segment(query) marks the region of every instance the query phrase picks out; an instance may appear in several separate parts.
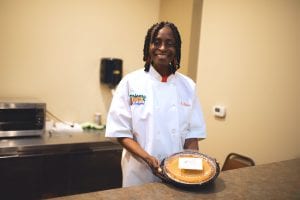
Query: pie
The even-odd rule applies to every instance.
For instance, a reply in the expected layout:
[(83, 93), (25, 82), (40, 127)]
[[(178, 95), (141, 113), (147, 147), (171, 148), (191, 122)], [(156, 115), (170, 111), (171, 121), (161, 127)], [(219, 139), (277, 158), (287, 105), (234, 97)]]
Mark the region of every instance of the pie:
[[(199, 153), (198, 154), (194, 152), (190, 153), (186, 152), (187, 153), (179, 153), (175, 154), (172, 156), (165, 159), (164, 164), (164, 170), (167, 176), (171, 179), (176, 182), (187, 184), (201, 184), (208, 181), (214, 177), (217, 172), (216, 171), (215, 163), (213, 162), (207, 157)], [(201, 158), (202, 160), (202, 170), (180, 169), (179, 166), (179, 158), (182, 158), (180, 157), (191, 158)]]

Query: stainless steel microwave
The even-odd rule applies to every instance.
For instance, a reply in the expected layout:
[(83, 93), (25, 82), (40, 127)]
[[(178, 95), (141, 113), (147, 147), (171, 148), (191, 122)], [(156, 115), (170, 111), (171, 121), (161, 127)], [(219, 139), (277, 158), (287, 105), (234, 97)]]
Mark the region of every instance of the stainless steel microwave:
[(26, 102), (18, 100), (0, 100), (0, 137), (11, 137), (34, 136), (39, 136), (43, 134), (45, 130), (46, 104), (41, 102), (31, 101), (26, 101)]

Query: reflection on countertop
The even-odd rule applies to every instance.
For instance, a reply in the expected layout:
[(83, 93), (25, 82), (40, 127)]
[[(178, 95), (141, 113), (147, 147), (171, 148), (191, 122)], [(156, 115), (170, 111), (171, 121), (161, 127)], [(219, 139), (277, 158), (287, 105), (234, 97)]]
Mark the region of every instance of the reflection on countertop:
[(0, 157), (11, 156), (18, 156), (29, 153), (33, 153), (40, 152), (38, 153), (52, 152), (56, 151), (58, 152), (73, 151), (77, 149), (81, 149), (87, 147), (92, 149), (95, 148), (111, 148), (115, 147), (120, 149), (120, 145), (115, 141), (105, 138), (104, 134), (104, 130), (98, 130), (96, 131), (90, 131), (66, 133), (54, 133), (46, 132), (41, 136), (28, 137), (6, 138), (0, 138)]

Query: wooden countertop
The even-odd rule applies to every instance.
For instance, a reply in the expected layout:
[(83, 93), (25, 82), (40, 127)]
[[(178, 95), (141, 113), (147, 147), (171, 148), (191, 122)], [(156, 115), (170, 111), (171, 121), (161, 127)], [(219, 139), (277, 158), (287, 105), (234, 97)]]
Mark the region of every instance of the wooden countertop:
[(90, 200), (94, 199), (101, 200), (101, 199), (110, 200), (131, 199), (129, 200), (139, 199), (147, 200), (180, 199), (190, 200), (201, 199), (205, 200), (218, 199), (236, 199), (267, 200), (282, 199), (287, 200), (291, 199), (300, 200), (300, 158), (291, 160), (284, 161), (251, 167), (221, 172), (219, 176), (214, 183), (197, 190), (186, 190), (162, 183), (152, 183), (139, 186), (101, 191), (62, 197), (51, 199), (54, 200)]

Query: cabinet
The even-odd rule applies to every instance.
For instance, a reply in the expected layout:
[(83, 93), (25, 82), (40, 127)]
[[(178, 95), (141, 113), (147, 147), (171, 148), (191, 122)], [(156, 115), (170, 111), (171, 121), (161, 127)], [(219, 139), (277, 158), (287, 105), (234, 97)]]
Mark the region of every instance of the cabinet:
[(1, 199), (39, 199), (40, 195), (41, 187), (41, 182), (42, 168), (41, 170), (42, 163), (42, 159), (31, 157), (25, 157), (21, 158), (13, 157), (7, 158), (0, 158), (0, 189)]
[(0, 189), (1, 199), (41, 199), (60, 196), (97, 191), (101, 190), (121, 187), (122, 176), (120, 163), (122, 147), (114, 148), (97, 149), (97, 148), (90, 149), (90, 148), (66, 152), (25, 154), (20, 156), (9, 156), (0, 158)]

